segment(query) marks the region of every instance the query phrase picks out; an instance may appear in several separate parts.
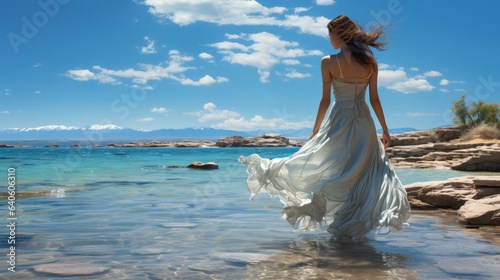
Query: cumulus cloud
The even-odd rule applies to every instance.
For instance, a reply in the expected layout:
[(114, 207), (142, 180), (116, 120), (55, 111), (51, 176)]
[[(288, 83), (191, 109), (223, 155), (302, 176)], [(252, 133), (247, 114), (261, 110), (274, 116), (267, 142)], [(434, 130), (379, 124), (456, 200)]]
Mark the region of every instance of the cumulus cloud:
[(155, 41), (150, 39), (150, 38), (146, 36), (146, 37), (143, 38), (148, 42), (148, 45), (144, 47), (141, 48), (141, 53), (146, 54), (150, 54), (157, 53), (155, 46)]
[[(146, 0), (141, 3), (150, 7), (148, 12), (164, 20), (169, 20), (181, 26), (192, 24), (198, 21), (212, 23), (220, 25), (259, 25), (278, 26), (288, 28), (296, 28), (302, 32), (327, 37), (328, 34), (326, 26), (330, 19), (323, 17), (300, 16), (296, 14), (285, 14), (288, 8), (282, 7), (266, 7), (254, 0), (221, 0), (217, 1), (205, 0)], [(331, 0), (317, 0), (317, 5), (330, 5), (335, 2)], [(304, 11), (302, 7), (297, 11)]]
[(246, 39), (252, 43), (247, 46), (237, 42), (226, 41), (214, 43), (209, 45), (218, 49), (218, 52), (224, 54), (223, 60), (234, 64), (238, 64), (257, 68), (261, 82), (268, 82), (270, 74), (269, 69), (281, 62), (288, 65), (297, 64), (301, 62), (293, 58), (308, 56), (320, 56), (324, 54), (319, 50), (307, 50), (299, 47), (297, 42), (283, 40), (277, 35), (266, 32), (246, 35)]
[(308, 127), (312, 127), (315, 123), (311, 121), (295, 122), (287, 122), (281, 118), (277, 118), (267, 119), (259, 115), (255, 115), (254, 117), (247, 121), (244, 117), (227, 119), (223, 122), (210, 127), (221, 129), (235, 130), (244, 131), (267, 130), (275, 130), (298, 129)]
[(282, 60), (282, 63), (286, 65), (295, 65), (300, 64), (300, 61), (293, 59), (286, 59)]
[(289, 129), (298, 129), (306, 127), (312, 127), (315, 123), (311, 121), (293, 122), (289, 122), (280, 117), (268, 119), (264, 118), (260, 115), (256, 115), (249, 120), (247, 120), (237, 112), (234, 111), (218, 109), (214, 103), (210, 102), (203, 105), (203, 110), (192, 112), (188, 112), (183, 114), (190, 115), (199, 117), (198, 121), (201, 123), (205, 123), (211, 121), (223, 120), (222, 122), (211, 125), (212, 128), (246, 131), (252, 131), (262, 129), (280, 130)]
[(424, 76), (431, 77), (437, 77), (443, 75), (440, 72), (436, 71), (427, 71), (429, 72), (425, 72), (424, 75)]
[(426, 79), (422, 78), (412, 77), (408, 77), (407, 73), (403, 70), (400, 69), (396, 70), (383, 70), (379, 71), (378, 76), (378, 84), (385, 87), (389, 89), (395, 90), (406, 94), (411, 93), (422, 92), (426, 92), (430, 91), (435, 88)]
[(208, 62), (213, 63), (214, 61), (213, 56), (205, 52), (201, 53), (199, 55), (200, 59), (201, 58), (208, 61)]
[(332, 5), (336, 2), (333, 0), (316, 0), (316, 4), (319, 5)]
[(311, 74), (307, 73), (300, 73), (295, 70), (297, 69), (292, 69), (290, 73), (285, 74), (286, 77), (291, 78), (302, 78), (311, 77)]
[(42, 93), (38, 90), (33, 93), (37, 94), (41, 94)]
[(412, 67), (408, 70), (415, 71), (419, 71), (419, 69), (415, 67)]
[(167, 109), (163, 107), (160, 107), (158, 108), (155, 107), (150, 110), (150, 111), (154, 113), (162, 113), (166, 115), (167, 117), (168, 115), (168, 111), (169, 113), (170, 109)]
[[(107, 69), (100, 66), (93, 66), (94, 73), (88, 69), (82, 69), (68, 70), (64, 75), (68, 77), (80, 81), (99, 80), (100, 83), (122, 84), (116, 78), (123, 78), (132, 79), (132, 82), (138, 84), (145, 84), (151, 80), (160, 80), (165, 78), (175, 80), (184, 85), (191, 85), (195, 86), (206, 85), (211, 85), (215, 83), (227, 82), (229, 80), (224, 77), (218, 77), (215, 79), (208, 74), (197, 80), (185, 77), (181, 74), (188, 70), (197, 68), (190, 66), (185, 66), (185, 63), (193, 60), (193, 57), (189, 56), (181, 55), (178, 50), (169, 50), (169, 60), (164, 63), (156, 65), (140, 63), (137, 64), (139, 69), (130, 68), (117, 70)], [(144, 89), (154, 89), (150, 86), (144, 86)]]
[(203, 110), (202, 110), (195, 112), (188, 112), (183, 114), (189, 115), (193, 115), (199, 117), (198, 121), (202, 123), (214, 120), (222, 119), (235, 118), (240, 117), (240, 114), (236, 112), (228, 110), (221, 110), (217, 109), (215, 104), (211, 102), (204, 104)]

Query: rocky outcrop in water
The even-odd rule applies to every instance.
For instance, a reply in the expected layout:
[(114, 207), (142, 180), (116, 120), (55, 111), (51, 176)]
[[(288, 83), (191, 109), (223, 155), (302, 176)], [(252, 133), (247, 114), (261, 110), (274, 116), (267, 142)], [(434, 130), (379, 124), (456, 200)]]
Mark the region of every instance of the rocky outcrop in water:
[(274, 133), (270, 133), (259, 136), (246, 138), (241, 136), (234, 136), (223, 138), (218, 140), (216, 144), (219, 147), (299, 147), (303, 146), (306, 142), (290, 140), (286, 137), (280, 134)]
[(218, 169), (219, 167), (216, 163), (212, 162), (205, 163), (199, 162), (194, 162), (187, 166), (188, 168), (199, 169)]
[(0, 144), (0, 148), (17, 148), (30, 147), (34, 147), (36, 146), (22, 145), (14, 145)]
[(500, 172), (500, 144), (490, 143), (472, 143), (468, 144), (456, 143), (430, 143), (426, 144), (389, 147), (386, 151), (390, 158), (391, 162), (396, 167), (423, 168), (451, 169), (463, 171), (485, 171)]
[(433, 181), (410, 184), (405, 186), (408, 196), (412, 208), (423, 209), (449, 208), (458, 210), (459, 221), (464, 224), (469, 225), (500, 225), (500, 176), (465, 176), (452, 178), (445, 181)]

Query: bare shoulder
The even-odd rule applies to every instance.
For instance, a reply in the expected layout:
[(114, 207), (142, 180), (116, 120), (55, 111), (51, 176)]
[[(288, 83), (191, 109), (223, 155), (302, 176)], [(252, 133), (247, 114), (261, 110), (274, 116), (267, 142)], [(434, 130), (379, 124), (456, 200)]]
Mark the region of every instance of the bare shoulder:
[(334, 59), (334, 55), (330, 55), (322, 57), (321, 62), (321, 66), (327, 68), (331, 65), (332, 59)]
[(376, 60), (374, 58), (373, 61), (371, 64), (371, 65), (373, 72), (378, 72), (378, 64)]

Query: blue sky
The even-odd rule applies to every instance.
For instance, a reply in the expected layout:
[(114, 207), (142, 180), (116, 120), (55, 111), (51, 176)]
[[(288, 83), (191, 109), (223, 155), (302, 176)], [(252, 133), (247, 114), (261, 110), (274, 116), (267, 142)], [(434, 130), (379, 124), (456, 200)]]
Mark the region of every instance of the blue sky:
[[(424, 129), (451, 124), (450, 113), (451, 102), (465, 93), (469, 101), (482, 99), (489, 103), (499, 101), (500, 83), (497, 48), (500, 40), (495, 32), (500, 22), (497, 12), (500, 5), (495, 1), (475, 3), (468, 1), (375, 1), (319, 0), (315, 1), (291, 0), (270, 1), (226, 0), (133, 0), (85, 1), (69, 0), (9, 1), (0, 2), (1, 17), (0, 88), (0, 128), (25, 128), (51, 125), (82, 126), (114, 124), (121, 127), (147, 130), (165, 128), (210, 127), (248, 131), (260, 129), (282, 129), (312, 127), (316, 116), (321, 93), (320, 61), (323, 56), (337, 53), (328, 42), (326, 23), (342, 13), (364, 26), (374, 23), (393, 23), (388, 33), (389, 50), (383, 52), (373, 51), (379, 63), (379, 94), (389, 128), (410, 127)], [(381, 127), (372, 110), (376, 126)]]

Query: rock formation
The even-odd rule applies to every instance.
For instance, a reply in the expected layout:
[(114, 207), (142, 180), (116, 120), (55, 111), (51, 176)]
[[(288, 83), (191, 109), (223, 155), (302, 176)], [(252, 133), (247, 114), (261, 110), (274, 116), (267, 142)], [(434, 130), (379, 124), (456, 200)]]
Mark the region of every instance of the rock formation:
[(240, 136), (234, 136), (223, 138), (218, 140), (216, 144), (219, 147), (281, 147), (302, 146), (306, 143), (302, 141), (294, 141), (287, 138), (280, 134), (274, 133), (270, 133), (259, 136), (247, 138)]
[(458, 209), (458, 216), (461, 223), (468, 225), (500, 225), (500, 176), (465, 176), (452, 178), (445, 181), (433, 181), (409, 184), (405, 186), (410, 203), (413, 208), (426, 209), (445, 208)]

